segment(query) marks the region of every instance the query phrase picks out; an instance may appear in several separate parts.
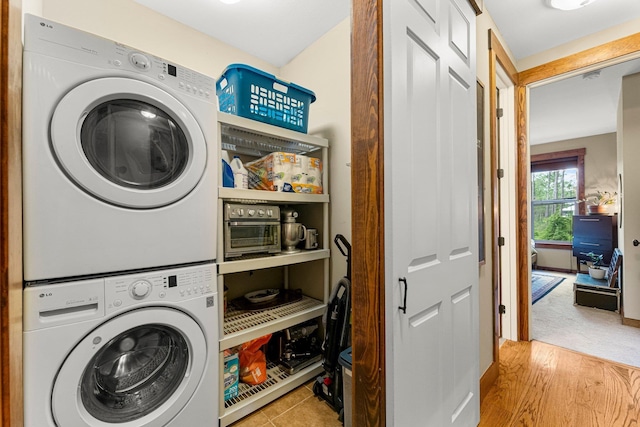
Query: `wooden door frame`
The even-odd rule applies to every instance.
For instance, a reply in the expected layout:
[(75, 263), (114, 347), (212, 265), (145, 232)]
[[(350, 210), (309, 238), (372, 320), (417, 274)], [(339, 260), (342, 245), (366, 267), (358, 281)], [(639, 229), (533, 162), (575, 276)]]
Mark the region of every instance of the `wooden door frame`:
[(352, 0), (351, 83), (351, 178), (353, 183), (351, 192), (352, 216), (352, 314), (353, 386), (352, 394), (353, 426), (385, 426), (386, 409), (385, 354), (385, 301), (384, 178), (383, 55), (382, 21), (383, 11), (383, 0)]
[(1, 408), (0, 427), (18, 427), (23, 425), (22, 350), (22, 203), (21, 156), (22, 66), (22, 0), (2, 0), (0, 4), (0, 16), (2, 37), (0, 47), (1, 64), (0, 73), (0, 182), (0, 286), (0, 404)]
[(499, 314), (500, 296), (499, 290), (501, 275), (498, 240), (500, 232), (499, 179), (497, 173), (499, 164), (498, 153), (497, 100), (497, 67), (499, 63), (513, 84), (517, 87), (518, 81), (518, 74), (516, 69), (496, 35), (490, 28), (488, 32), (489, 42), (489, 101), (490, 133), (489, 137), (490, 149), (490, 159), (492, 206), (491, 216), (492, 230), (492, 262), (491, 266), (492, 272), (493, 326), (494, 330), (493, 351), (493, 361), (482, 377), (481, 386), (481, 400), (486, 394), (499, 375), (500, 312)]
[(640, 32), (626, 37), (585, 50), (518, 73), (518, 80), (516, 105), (517, 129), (517, 219), (517, 261), (518, 277), (517, 281), (518, 307), (518, 340), (530, 341), (529, 314), (529, 242), (528, 207), (529, 203), (528, 184), (529, 159), (528, 152), (528, 137), (527, 86), (536, 83), (587, 68), (621, 62), (631, 57), (640, 55)]

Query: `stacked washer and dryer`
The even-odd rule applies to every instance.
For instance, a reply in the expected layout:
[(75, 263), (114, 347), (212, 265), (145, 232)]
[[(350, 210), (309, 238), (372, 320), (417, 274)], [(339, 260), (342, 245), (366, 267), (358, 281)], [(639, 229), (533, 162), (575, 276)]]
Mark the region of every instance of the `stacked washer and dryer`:
[(141, 51), (42, 18), (25, 15), (23, 101), (24, 275), (24, 402), (26, 427), (124, 426), (129, 427), (218, 425), (218, 308), (216, 278), (216, 100), (213, 79)]

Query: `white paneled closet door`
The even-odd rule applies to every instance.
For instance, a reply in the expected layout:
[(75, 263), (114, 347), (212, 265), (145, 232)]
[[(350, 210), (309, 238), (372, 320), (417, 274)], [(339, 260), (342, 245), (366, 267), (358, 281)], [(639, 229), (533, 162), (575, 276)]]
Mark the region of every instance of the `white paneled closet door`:
[(385, 213), (387, 275), (386, 279), (387, 323), (387, 425), (398, 427), (433, 426), (475, 426), (479, 421), (479, 352), (476, 121), (476, 70), (475, 13), (467, 0), (388, 0), (384, 3), (385, 149)]

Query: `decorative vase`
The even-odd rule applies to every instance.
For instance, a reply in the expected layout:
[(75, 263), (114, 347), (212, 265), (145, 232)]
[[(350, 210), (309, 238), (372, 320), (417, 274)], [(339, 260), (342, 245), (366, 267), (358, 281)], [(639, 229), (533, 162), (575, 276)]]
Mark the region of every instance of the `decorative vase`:
[(604, 214), (608, 213), (608, 210), (606, 205), (587, 205), (588, 214)]
[(605, 274), (606, 272), (607, 271), (599, 267), (589, 267), (589, 275), (594, 279), (600, 279), (598, 280), (604, 279)]

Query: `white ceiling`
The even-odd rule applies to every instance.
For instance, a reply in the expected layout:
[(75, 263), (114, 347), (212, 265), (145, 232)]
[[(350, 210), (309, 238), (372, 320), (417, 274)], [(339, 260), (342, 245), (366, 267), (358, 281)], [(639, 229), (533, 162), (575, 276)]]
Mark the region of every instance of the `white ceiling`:
[[(348, 16), (350, 11), (351, 0), (242, 0), (236, 4), (225, 4), (218, 0), (134, 0), (141, 4), (246, 52), (277, 67), (285, 65), (308, 46)], [(484, 0), (484, 6), (495, 22), (507, 45), (517, 60), (605, 29), (640, 17), (640, 0), (600, 0), (586, 7), (570, 12), (551, 9), (544, 0)], [(640, 71), (640, 65), (622, 64), (603, 71), (598, 79), (588, 80), (579, 76), (532, 89), (530, 112), (530, 142), (534, 144), (614, 132), (621, 76)]]
[[(531, 144), (536, 144), (616, 132), (616, 115), (622, 76), (640, 72), (640, 64), (636, 61), (618, 65), (602, 70), (600, 77), (590, 80), (577, 76), (531, 89), (529, 139)], [(484, 5), (496, 24), (507, 45), (517, 60), (640, 17), (640, 0), (600, 0), (576, 11), (561, 11), (550, 8), (544, 0), (484, 0)]]
[(138, 3), (187, 25), (278, 67), (285, 65), (312, 43), (349, 16), (351, 1), (344, 0), (243, 0), (235, 4), (226, 4), (218, 0), (134, 0)]
[(531, 145), (616, 132), (618, 103), (623, 76), (640, 72), (640, 60), (637, 59), (601, 69), (599, 76), (591, 79), (585, 78), (581, 75), (533, 88), (530, 93), (530, 113), (529, 136)]

